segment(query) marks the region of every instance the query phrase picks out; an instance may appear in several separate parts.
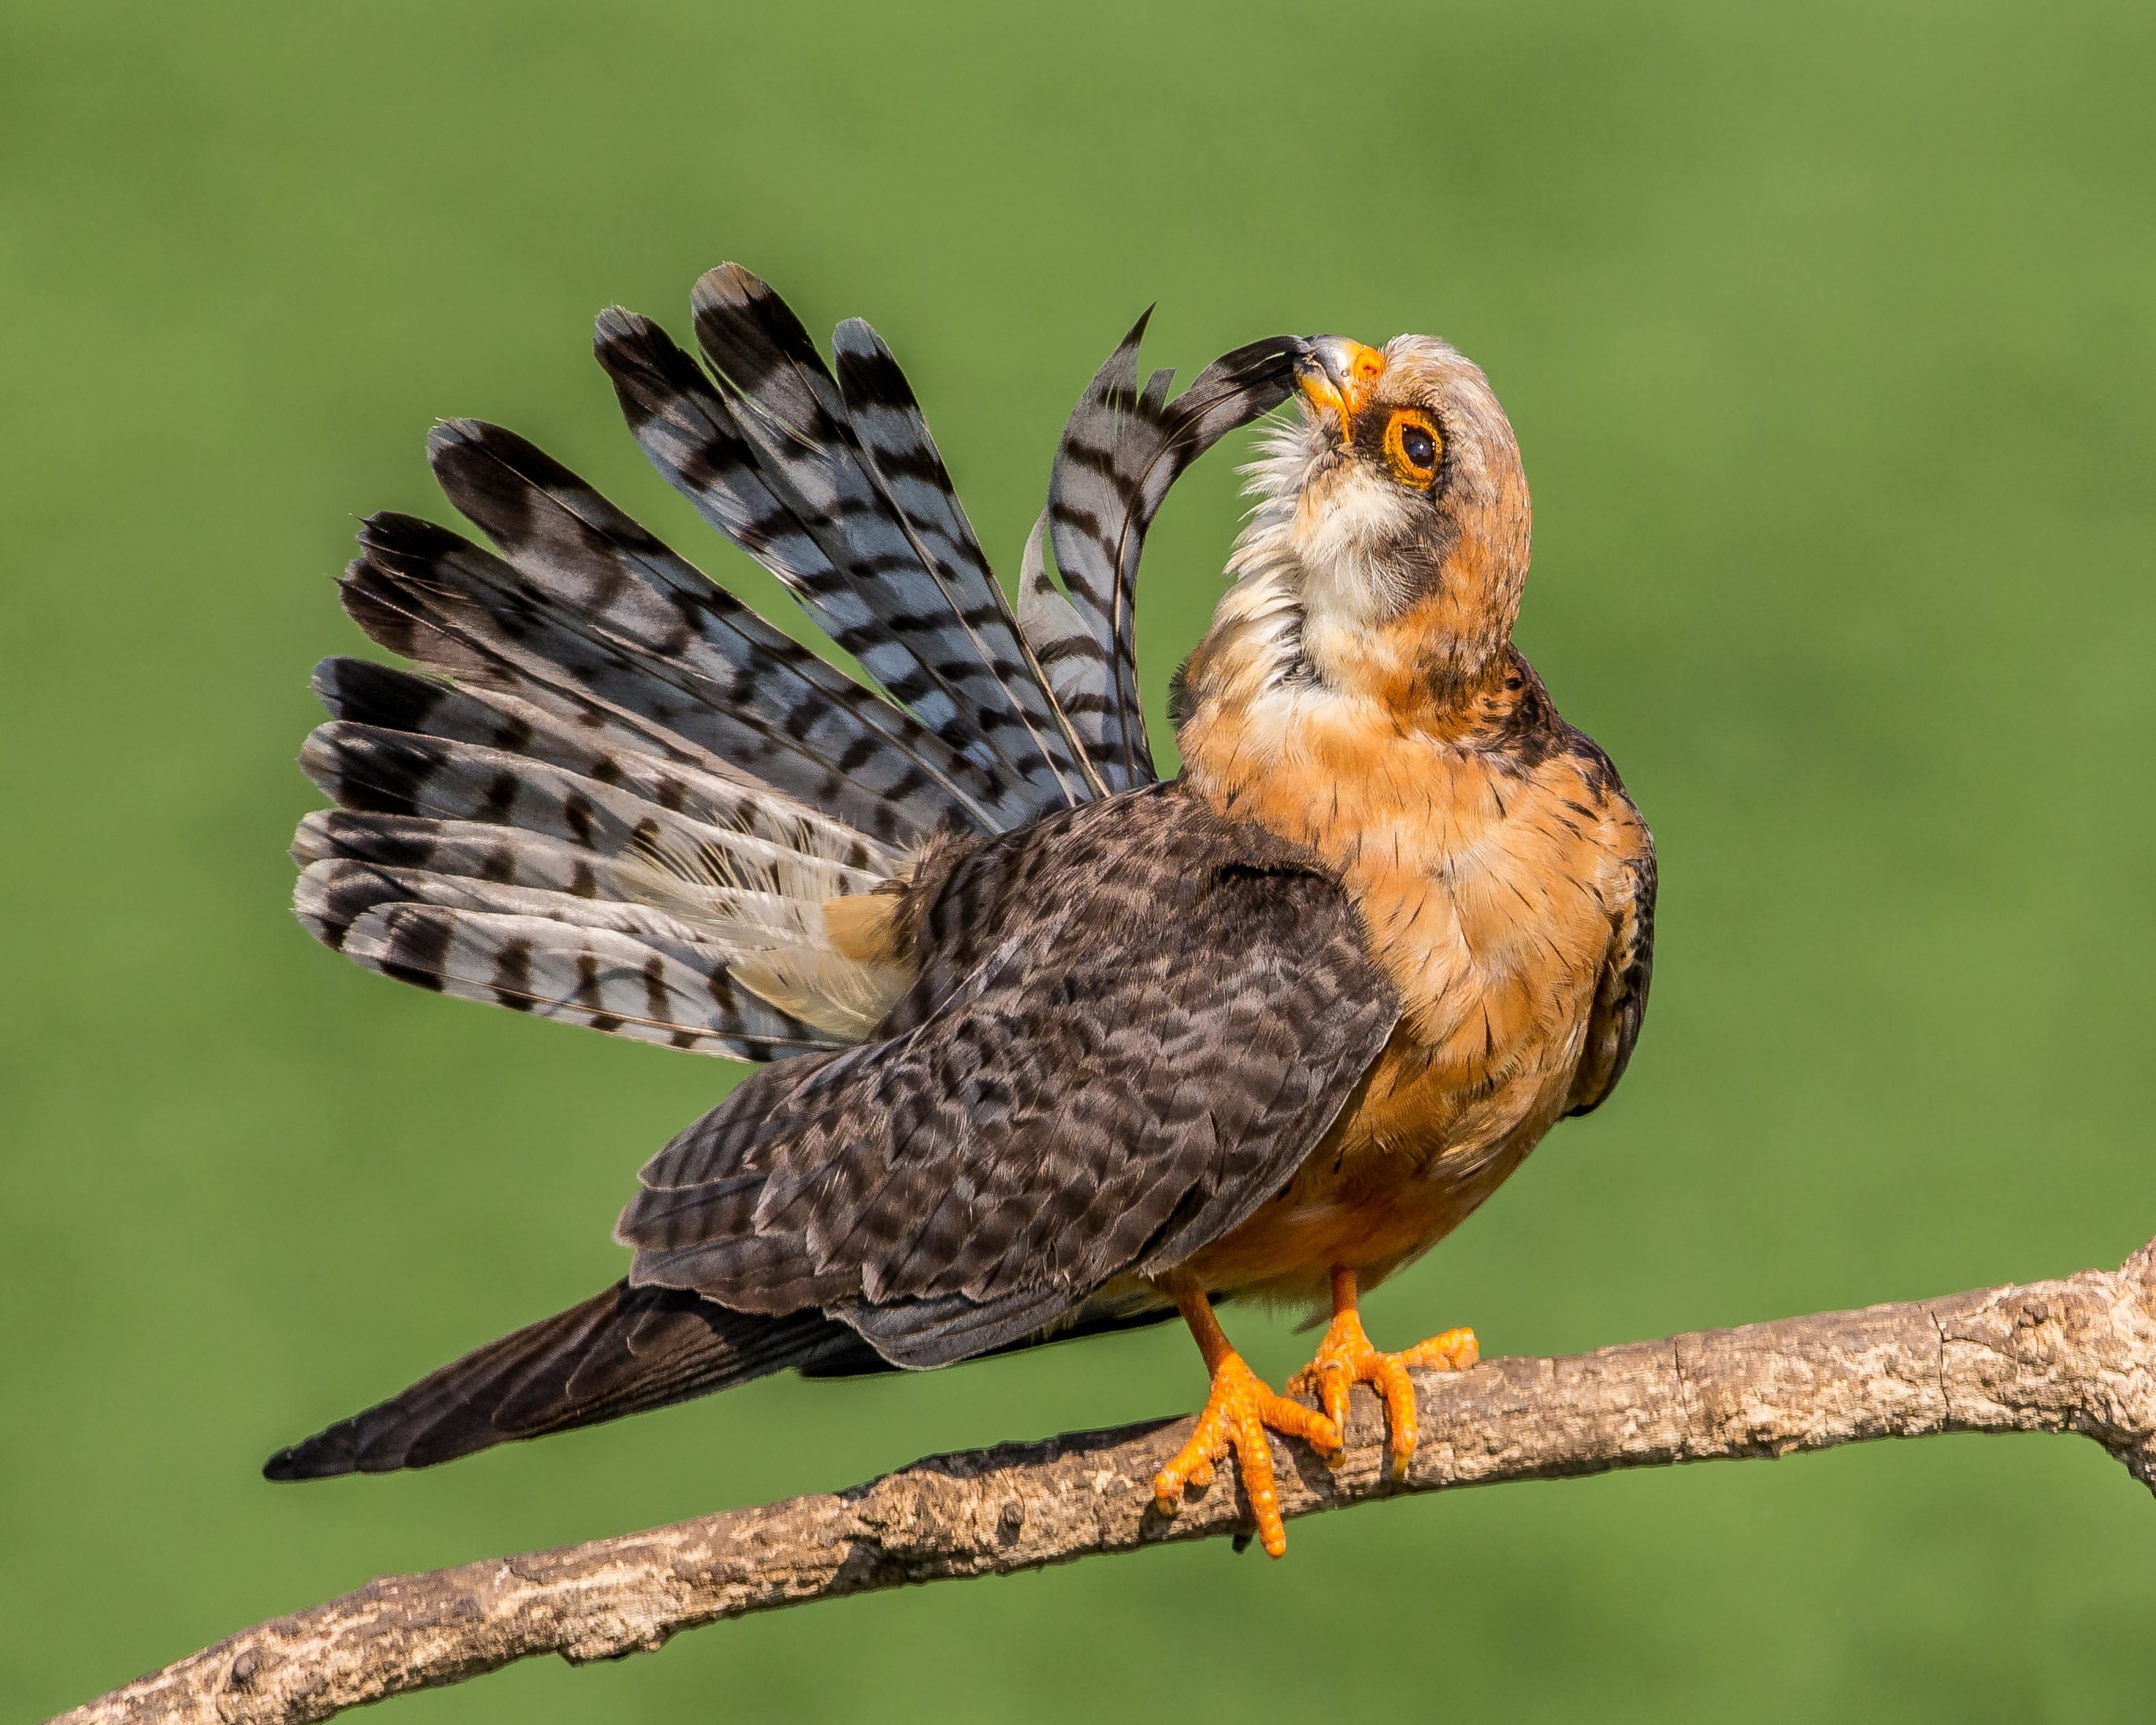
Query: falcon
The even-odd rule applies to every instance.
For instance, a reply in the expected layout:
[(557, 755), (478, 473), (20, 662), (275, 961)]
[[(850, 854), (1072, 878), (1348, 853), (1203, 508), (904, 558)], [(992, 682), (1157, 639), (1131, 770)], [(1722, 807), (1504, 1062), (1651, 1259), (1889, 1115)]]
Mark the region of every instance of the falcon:
[[(364, 633), (417, 669), (331, 658), (315, 679), (331, 718), (307, 738), (302, 766), (333, 803), (298, 829), (297, 915), (318, 939), (362, 965), (436, 992), (761, 1065), (648, 1163), (614, 1234), (634, 1255), (624, 1280), (271, 1458), (279, 1481), (414, 1467), (701, 1395), (789, 1368), (814, 1378), (923, 1368), (1181, 1317), (1211, 1377), (1195, 1430), (1155, 1483), (1165, 1513), (1231, 1453), (1264, 1548), (1285, 1551), (1268, 1432), (1297, 1437), (1337, 1466), (1354, 1383), (1382, 1397), (1396, 1472), (1417, 1444), (1412, 1370), (1472, 1366), (1470, 1330), (1386, 1353), (1365, 1336), (1358, 1296), (1456, 1228), (1561, 1117), (1596, 1108), (1625, 1071), (1648, 998), (1656, 876), (1651, 838), (1604, 752), (1564, 721), (1511, 638), (1530, 557), (1529, 495), (1513, 431), (1481, 372), (1440, 340), (1272, 337), (1224, 356), (1178, 395), (1167, 371), (1138, 381), (1142, 319), (1091, 380), (1064, 431), (1010, 604), (988, 565), (904, 374), (865, 322), (839, 326), (830, 361), (764, 282), (728, 264), (694, 290), (698, 361), (644, 317), (604, 312), (595, 347), (644, 453), (715, 528), (775, 573), (863, 678), (798, 645), (532, 444), (492, 424), (455, 419), (431, 434), (433, 471), (488, 545), (403, 514), (368, 518), (341, 598)], [(1291, 403), (1265, 439), (1217, 615), (1172, 688), (1180, 776), (1154, 772), (1135, 674), (1134, 586), (1145, 534), (1175, 478), (1223, 435)], [(1233, 1349), (1214, 1308), (1232, 1297), (1331, 1316), (1312, 1364), (1278, 1394)]]

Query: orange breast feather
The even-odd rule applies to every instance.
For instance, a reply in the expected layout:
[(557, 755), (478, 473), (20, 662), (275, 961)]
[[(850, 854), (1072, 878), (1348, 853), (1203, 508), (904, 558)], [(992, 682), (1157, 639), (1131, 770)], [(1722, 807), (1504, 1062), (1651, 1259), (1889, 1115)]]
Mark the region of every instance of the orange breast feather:
[(1399, 1029), (1353, 1101), (1286, 1189), (1189, 1266), (1204, 1285), (1301, 1302), (1321, 1300), (1332, 1266), (1357, 1268), (1367, 1286), (1444, 1237), (1495, 1189), (1565, 1110), (1630, 878), (1625, 864), (1647, 844), (1645, 829), (1598, 752), (1568, 730), (1507, 741), (1502, 712), (1475, 714), (1453, 734), (1399, 724), (1382, 702), (1324, 700), (1293, 711), (1215, 710), (1185, 738), (1186, 770), (1218, 806), (1312, 847), (1339, 870), (1404, 1008)]

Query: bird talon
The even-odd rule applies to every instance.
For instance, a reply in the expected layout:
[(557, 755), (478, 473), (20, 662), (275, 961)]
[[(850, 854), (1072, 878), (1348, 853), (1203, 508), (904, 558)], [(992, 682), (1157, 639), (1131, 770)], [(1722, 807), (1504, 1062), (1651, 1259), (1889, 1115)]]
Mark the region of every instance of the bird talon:
[(1234, 1452), (1258, 1538), (1270, 1557), (1283, 1555), (1286, 1543), (1267, 1429), (1306, 1440), (1322, 1455), (1338, 1447), (1338, 1432), (1325, 1416), (1271, 1390), (1230, 1350), (1215, 1363), (1208, 1399), (1188, 1439), (1175, 1456), (1155, 1476), (1155, 1503), (1166, 1516), (1178, 1512), (1185, 1491), (1209, 1487), (1215, 1479), (1214, 1462)]
[[(1316, 1392), (1327, 1418), (1344, 1440), (1351, 1387), (1355, 1382), (1370, 1383), (1385, 1407), (1389, 1433), (1387, 1475), (1395, 1483), (1405, 1480), (1419, 1437), (1412, 1371), (1417, 1369), (1464, 1370), (1477, 1363), (1480, 1350), (1472, 1330), (1457, 1327), (1395, 1353), (1379, 1351), (1369, 1341), (1359, 1320), (1353, 1272), (1340, 1270), (1334, 1274), (1334, 1315), (1313, 1360), (1290, 1380), (1290, 1389)], [(1341, 1462), (1328, 1455), (1328, 1465), (1337, 1466)]]
[(1479, 1363), (1479, 1344), (1472, 1328), (1455, 1327), (1400, 1352), (1396, 1357), (1407, 1368), (1455, 1371), (1466, 1371)]

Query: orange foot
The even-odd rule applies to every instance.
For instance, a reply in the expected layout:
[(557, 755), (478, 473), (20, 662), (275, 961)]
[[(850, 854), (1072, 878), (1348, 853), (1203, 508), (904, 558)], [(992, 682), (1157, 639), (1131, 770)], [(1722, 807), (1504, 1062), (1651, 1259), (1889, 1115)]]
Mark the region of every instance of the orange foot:
[(1282, 1557), (1287, 1543), (1278, 1499), (1266, 1428), (1306, 1440), (1322, 1454), (1339, 1448), (1339, 1433), (1327, 1416), (1274, 1393), (1229, 1347), (1202, 1292), (1180, 1296), (1178, 1301), (1198, 1342), (1212, 1376), (1209, 1396), (1189, 1440), (1155, 1478), (1156, 1504), (1164, 1515), (1178, 1512), (1186, 1486), (1209, 1486), (1214, 1480), (1214, 1466), (1233, 1450), (1260, 1541), (1269, 1557)]
[(1404, 1478), (1419, 1438), (1414, 1390), (1409, 1372), (1417, 1368), (1464, 1370), (1477, 1363), (1480, 1350), (1472, 1330), (1456, 1327), (1397, 1353), (1381, 1352), (1369, 1342), (1358, 1317), (1355, 1272), (1342, 1269), (1332, 1272), (1333, 1314), (1327, 1332), (1311, 1364), (1289, 1381), (1289, 1393), (1316, 1394), (1338, 1439), (1324, 1450), (1329, 1464), (1337, 1467), (1342, 1459), (1351, 1386), (1358, 1381), (1371, 1384), (1384, 1402), (1389, 1428), (1390, 1472), (1394, 1480)]

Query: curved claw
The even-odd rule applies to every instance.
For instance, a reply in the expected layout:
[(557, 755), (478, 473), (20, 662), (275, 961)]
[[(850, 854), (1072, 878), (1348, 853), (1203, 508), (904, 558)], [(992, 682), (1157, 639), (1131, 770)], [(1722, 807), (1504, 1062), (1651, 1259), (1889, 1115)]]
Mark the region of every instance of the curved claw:
[[(1343, 1291), (1336, 1290), (1336, 1312), (1312, 1362), (1288, 1382), (1289, 1391), (1315, 1394), (1336, 1432), (1344, 1435), (1352, 1384), (1368, 1382), (1384, 1402), (1389, 1433), (1389, 1473), (1395, 1481), (1404, 1478), (1419, 1438), (1412, 1369), (1464, 1370), (1477, 1363), (1480, 1350), (1472, 1330), (1456, 1327), (1397, 1353), (1379, 1351), (1369, 1342), (1362, 1326), (1349, 1278)], [(1344, 1459), (1344, 1445), (1324, 1452), (1327, 1465), (1337, 1468)]]
[(1338, 1427), (1325, 1415), (1271, 1391), (1236, 1353), (1229, 1351), (1214, 1365), (1209, 1397), (1189, 1440), (1155, 1478), (1155, 1502), (1163, 1514), (1177, 1513), (1186, 1486), (1209, 1486), (1215, 1476), (1214, 1464), (1234, 1451), (1260, 1542), (1270, 1557), (1281, 1557), (1286, 1543), (1266, 1428), (1307, 1440), (1322, 1455), (1339, 1448)]

